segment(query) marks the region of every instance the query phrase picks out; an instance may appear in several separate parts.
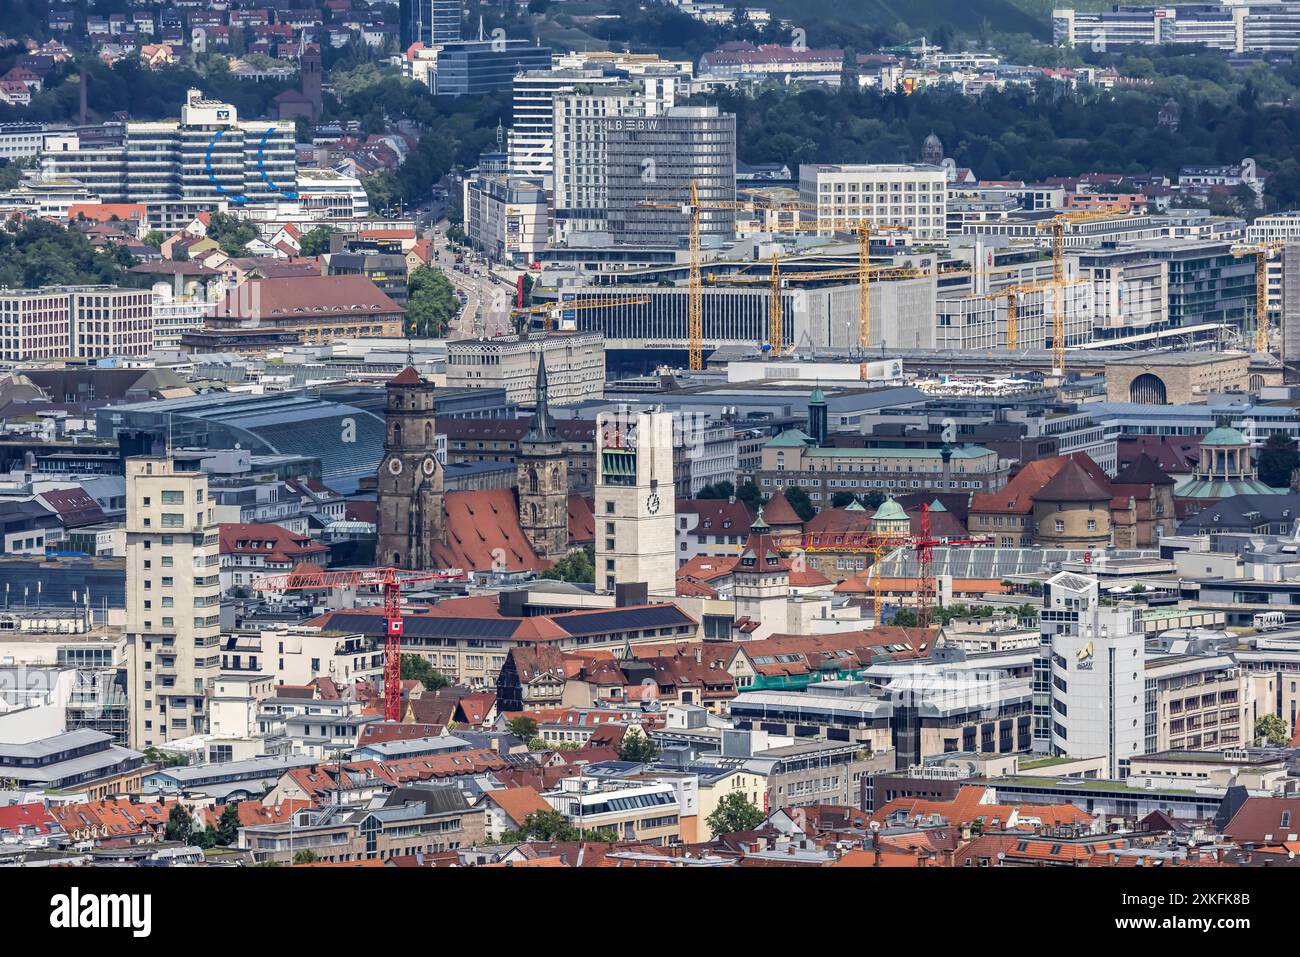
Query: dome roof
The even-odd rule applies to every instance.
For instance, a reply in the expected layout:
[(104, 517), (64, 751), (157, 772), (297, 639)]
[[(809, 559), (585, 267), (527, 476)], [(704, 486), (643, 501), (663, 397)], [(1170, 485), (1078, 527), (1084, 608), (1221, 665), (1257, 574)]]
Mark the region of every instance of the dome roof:
[(930, 132), (923, 141), (924, 145), (942, 145), (940, 140), (934, 132)]
[(1227, 427), (1218, 427), (1209, 432), (1201, 441), (1201, 446), (1243, 446), (1248, 444), (1243, 434), (1238, 429)]
[(904, 509), (892, 498), (887, 498), (877, 509), (873, 517), (873, 521), (910, 521)]

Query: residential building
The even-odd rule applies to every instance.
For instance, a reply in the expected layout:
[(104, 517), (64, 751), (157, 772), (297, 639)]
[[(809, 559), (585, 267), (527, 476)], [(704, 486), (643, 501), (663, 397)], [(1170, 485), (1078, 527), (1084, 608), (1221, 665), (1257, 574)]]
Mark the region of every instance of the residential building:
[(180, 471), (169, 457), (142, 457), (127, 459), (127, 568), (126, 627), (129, 697), (131, 704), (131, 742), (138, 747), (158, 745), (207, 730), (207, 698), (220, 667), (220, 613), (219, 535), (205, 473)]

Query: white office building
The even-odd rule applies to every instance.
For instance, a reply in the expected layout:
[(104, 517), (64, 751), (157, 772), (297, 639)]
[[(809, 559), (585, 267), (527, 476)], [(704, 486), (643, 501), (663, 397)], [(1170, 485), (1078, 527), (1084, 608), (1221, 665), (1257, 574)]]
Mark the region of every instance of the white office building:
[[(1106, 758), (1110, 778), (1126, 778), (1131, 760), (1145, 751), (1145, 649), (1140, 607), (1131, 604), (1101, 605), (1098, 580), (1065, 571), (1048, 580), (1041, 620), (1040, 657), (1035, 663), (1034, 692), (1035, 729), (1039, 728), (1039, 718), (1046, 718), (1048, 734), (1035, 742), (1036, 747), (1054, 755), (1075, 758)], [(1047, 715), (1039, 714), (1042, 706), (1047, 704)]]
[(947, 204), (947, 183), (945, 170), (941, 167), (922, 164), (865, 164), (845, 165), (805, 164), (800, 167), (800, 202), (816, 209), (809, 215), (840, 229), (853, 229), (863, 218), (878, 226), (904, 227), (917, 240), (943, 240), (946, 236)]

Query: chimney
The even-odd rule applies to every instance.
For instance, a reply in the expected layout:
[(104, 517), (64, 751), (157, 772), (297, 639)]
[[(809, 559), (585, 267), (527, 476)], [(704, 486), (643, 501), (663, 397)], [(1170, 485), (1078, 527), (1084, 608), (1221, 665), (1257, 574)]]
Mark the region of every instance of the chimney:
[(702, 647), (697, 645), (694, 652), (695, 660), (697, 664), (702, 663)]

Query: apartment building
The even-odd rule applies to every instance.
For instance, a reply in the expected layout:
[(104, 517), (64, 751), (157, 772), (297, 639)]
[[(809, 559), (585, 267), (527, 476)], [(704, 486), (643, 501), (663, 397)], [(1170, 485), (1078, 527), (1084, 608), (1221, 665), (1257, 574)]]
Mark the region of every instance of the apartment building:
[(169, 457), (142, 457), (127, 459), (126, 570), (126, 625), (128, 694), (131, 705), (131, 743), (140, 748), (207, 731), (207, 697), (220, 669), (220, 607), (219, 534), (204, 472), (181, 471)]
[(1164, 655), (1147, 660), (1145, 667), (1145, 752), (1238, 748), (1249, 744), (1253, 723), (1249, 711), (1250, 690), (1247, 673), (1227, 654), (1202, 656)]
[(799, 167), (800, 202), (815, 209), (808, 215), (839, 229), (854, 229), (859, 220), (867, 219), (877, 226), (903, 227), (918, 241), (943, 240), (946, 236), (947, 210), (947, 178), (944, 168), (922, 164), (864, 164), (842, 165), (806, 164)]

